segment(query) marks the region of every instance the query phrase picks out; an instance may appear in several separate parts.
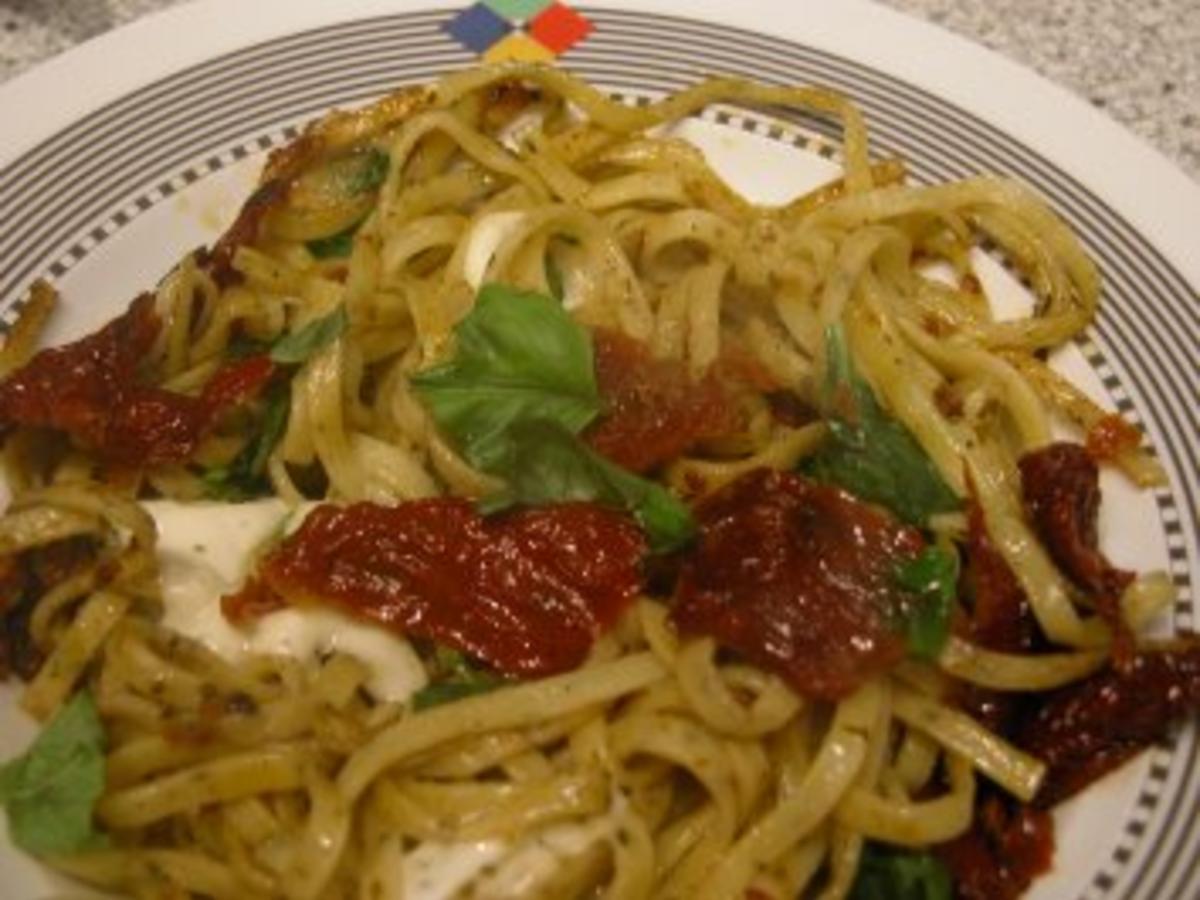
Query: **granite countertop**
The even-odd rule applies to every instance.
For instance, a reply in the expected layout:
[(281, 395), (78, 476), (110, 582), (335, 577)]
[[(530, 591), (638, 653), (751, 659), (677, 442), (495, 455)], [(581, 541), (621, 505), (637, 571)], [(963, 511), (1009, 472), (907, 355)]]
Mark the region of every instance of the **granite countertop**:
[[(1200, 181), (1200, 2), (1193, 0), (959, 0), (881, 0), (889, 6), (936, 23), (1021, 62), (1100, 107), (1165, 154), (1193, 178)], [(0, 81), (101, 32), (151, 12), (187, 0), (0, 0)]]

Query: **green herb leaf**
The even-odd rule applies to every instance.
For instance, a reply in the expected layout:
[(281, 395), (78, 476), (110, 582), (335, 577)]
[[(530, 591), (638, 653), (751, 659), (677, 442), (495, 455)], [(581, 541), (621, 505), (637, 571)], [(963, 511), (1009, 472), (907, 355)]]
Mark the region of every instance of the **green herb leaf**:
[(895, 576), (896, 583), (917, 598), (905, 622), (906, 639), (910, 653), (917, 658), (932, 661), (939, 655), (947, 639), (959, 575), (959, 559), (955, 550), (929, 545), (922, 553), (898, 567)]
[(350, 256), (353, 248), (354, 237), (362, 224), (361, 220), (332, 235), (307, 241), (305, 245), (309, 252), (317, 259), (344, 258)]
[(241, 502), (252, 499), (262, 492), (256, 485), (247, 484), (234, 472), (234, 466), (215, 466), (207, 469), (200, 476), (206, 496), (212, 499), (230, 502)]
[(594, 501), (630, 511), (646, 532), (653, 552), (668, 552), (687, 542), (694, 535), (695, 525), (689, 509), (659, 484), (633, 474), (603, 457), (558, 423), (535, 419), (514, 423), (508, 430), (507, 454), (497, 472), (507, 479), (508, 489), (504, 493), (484, 500), (481, 508), (486, 512), (494, 511), (511, 503), (534, 505), (567, 501)]
[(412, 698), (412, 709), (417, 712), (468, 697), (490, 692), (503, 686), (505, 682), (497, 677), (490, 680), (481, 679), (470, 681), (448, 681), (429, 685), (414, 694)]
[[(377, 147), (353, 152), (332, 161), (318, 174), (328, 180), (321, 183), (328, 185), (325, 192), (330, 192), (361, 210), (361, 197), (377, 190), (386, 179), (390, 168), (390, 155)], [(306, 241), (306, 247), (312, 255), (319, 259), (347, 257), (352, 249), (354, 236), (362, 223), (361, 218), (342, 230), (334, 234)]]
[(285, 433), (291, 404), (290, 386), (285, 383), (281, 388), (270, 393), (263, 418), (261, 430), (250, 454), (247, 469), (251, 476), (261, 476), (265, 471), (271, 453)]
[(332, 164), (336, 169), (336, 176), (345, 192), (352, 195), (368, 193), (380, 187), (386, 179), (390, 166), (390, 155), (385, 151), (374, 147), (363, 151), (359, 151), (343, 157)]
[(438, 644), (434, 646), (432, 662), (437, 677), (452, 677), (470, 669), (475, 668), (467, 656), (460, 651)]
[(489, 692), (506, 685), (507, 681), (489, 670), (478, 667), (460, 652), (439, 646), (435, 650), (435, 664), (440, 674), (438, 680), (415, 693), (412, 698), (411, 704), (414, 711), (419, 711), (467, 697)]
[[(269, 487), (264, 476), (269, 456), (286, 430), (291, 400), (289, 382), (277, 380), (266, 394), (264, 411), (258, 435), (248, 443), (229, 465), (211, 468), (202, 475), (208, 496), (234, 502), (246, 500), (266, 493)], [(280, 337), (269, 348), (269, 356), (274, 362), (287, 365), (301, 364), (340, 336), (349, 325), (345, 306), (339, 306), (336, 310), (293, 333)]]
[(958, 509), (959, 501), (911, 433), (882, 409), (868, 385), (856, 375), (841, 327), (834, 325), (826, 330), (827, 365), (823, 399), (830, 418), (830, 438), (823, 448), (805, 462), (804, 471), (814, 479), (839, 486), (863, 499), (886, 506), (902, 519), (912, 524), (925, 525), (932, 515)]
[(341, 336), (348, 326), (348, 316), (344, 306), (339, 305), (337, 309), (322, 318), (312, 321), (298, 331), (283, 336), (276, 341), (270, 350), (270, 356), (273, 361), (283, 364), (301, 364)]
[(258, 435), (245, 446), (228, 466), (214, 467), (205, 472), (202, 477), (208, 494), (213, 498), (236, 502), (263, 495), (269, 491), (269, 485), (265, 477), (265, 470), (271, 453), (286, 431), (291, 399), (289, 383), (281, 381), (268, 391), (262, 420)]
[(105, 786), (104, 734), (95, 704), (89, 692), (85, 690), (76, 694), (43, 730), (26, 753), (0, 767), (0, 802), (6, 809), (11, 837), (16, 844), (28, 852), (41, 855), (75, 852), (100, 845), (103, 839), (93, 825), (93, 809)]
[(932, 854), (888, 847), (875, 843), (868, 843), (863, 851), (856, 879), (847, 900), (951, 900), (953, 894), (951, 878), (945, 866)]
[(483, 287), (473, 310), (456, 328), (457, 350), (454, 360), (416, 376), (412, 382), (442, 430), (449, 434), (465, 457), (475, 466), (498, 475), (508, 454), (506, 433), (515, 423), (535, 418), (554, 421), (573, 434), (581, 430), (603, 409), (594, 372), (592, 347), (587, 333), (552, 298), (495, 284)]
[(638, 477), (593, 452), (576, 435), (602, 410), (587, 333), (552, 298), (491, 284), (482, 290), (474, 309), (455, 330), (459, 348), (453, 361), (415, 377), (413, 382), (440, 427), (452, 437), (469, 462), (508, 481), (508, 490), (479, 504), (485, 515), (515, 503), (534, 505), (577, 500), (595, 501), (630, 511), (646, 531), (654, 551), (670, 550), (689, 540), (695, 528), (689, 509), (656, 483)]
[(270, 344), (261, 340), (241, 334), (236, 334), (225, 347), (225, 355), (227, 359), (236, 361), (267, 353), (270, 348)]

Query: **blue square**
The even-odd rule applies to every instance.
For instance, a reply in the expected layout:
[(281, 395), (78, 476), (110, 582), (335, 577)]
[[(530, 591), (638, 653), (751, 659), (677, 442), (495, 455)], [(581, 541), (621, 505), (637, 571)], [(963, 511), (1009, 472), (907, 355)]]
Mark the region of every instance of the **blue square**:
[(461, 12), (444, 26), (446, 31), (468, 49), (477, 54), (481, 54), (511, 31), (513, 27), (511, 23), (503, 18), (483, 3), (479, 2)]

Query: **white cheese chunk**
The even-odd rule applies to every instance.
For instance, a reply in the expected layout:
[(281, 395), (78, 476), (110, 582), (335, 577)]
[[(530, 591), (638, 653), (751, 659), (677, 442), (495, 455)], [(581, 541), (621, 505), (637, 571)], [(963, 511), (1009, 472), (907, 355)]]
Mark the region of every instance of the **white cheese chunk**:
[(471, 228), (464, 253), (464, 278), (473, 289), (478, 290), (482, 284), (489, 265), (499, 247), (507, 237), (521, 226), (526, 214), (519, 211), (501, 211), (481, 215)]
[[(482, 215), (474, 224), (466, 238), (466, 246), (463, 259), (464, 280), (476, 291), (482, 286), (489, 266), (501, 244), (523, 225), (527, 213), (516, 211), (499, 211)], [(563, 307), (570, 310), (580, 305), (583, 286), (575, 273), (568, 269), (562, 272)]]
[(614, 823), (611, 816), (605, 815), (582, 823), (553, 826), (527, 839), (516, 846), (511, 854), (480, 880), (477, 893), (481, 897), (520, 897), (533, 896), (551, 880), (564, 862), (580, 855), (607, 839), (613, 833)]
[(403, 701), (428, 683), (424, 667), (408, 642), (381, 627), (359, 622), (331, 608), (288, 608), (270, 613), (244, 627), (234, 626), (221, 614), (220, 597), (238, 590), (250, 572), (257, 548), (274, 535), (293, 532), (313, 505), (292, 512), (279, 500), (267, 500), (240, 504), (152, 501), (144, 504), (159, 529), (158, 549), (164, 604), (164, 625), (205, 645), (232, 662), (251, 654), (273, 654), (302, 658), (338, 651), (354, 656), (366, 666), (370, 674), (365, 687), (384, 701)]
[(396, 898), (385, 898), (390, 900), (451, 900), (481, 875), (487, 868), (503, 858), (508, 851), (508, 843), (498, 840), (449, 843), (425, 842), (403, 856), (403, 882)]
[(581, 823), (552, 826), (516, 844), (497, 840), (450, 843), (426, 842), (405, 855), (402, 867), (403, 885), (396, 888), (396, 895), (385, 900), (449, 900), (465, 892), (471, 897), (488, 898), (532, 896), (550, 880), (563, 862), (579, 855), (607, 839), (614, 833), (615, 821), (611, 813)]

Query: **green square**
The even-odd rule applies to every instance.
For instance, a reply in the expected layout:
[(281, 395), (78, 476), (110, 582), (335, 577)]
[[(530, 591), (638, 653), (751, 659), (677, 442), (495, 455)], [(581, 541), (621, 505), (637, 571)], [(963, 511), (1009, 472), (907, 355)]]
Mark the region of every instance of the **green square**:
[(484, 4), (500, 15), (510, 20), (517, 21), (527, 20), (552, 4), (553, 0), (483, 0)]

